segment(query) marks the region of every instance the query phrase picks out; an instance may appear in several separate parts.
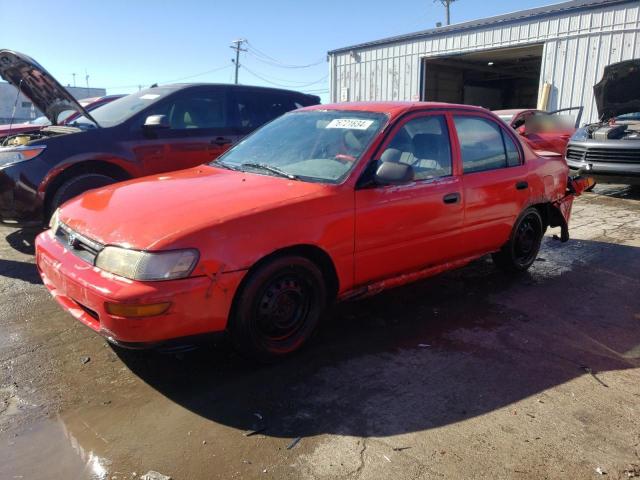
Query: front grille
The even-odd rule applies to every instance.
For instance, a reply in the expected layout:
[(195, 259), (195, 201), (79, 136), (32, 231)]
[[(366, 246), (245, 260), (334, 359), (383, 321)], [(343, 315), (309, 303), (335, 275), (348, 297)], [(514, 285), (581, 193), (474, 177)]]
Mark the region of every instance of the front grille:
[(60, 242), (70, 251), (80, 258), (91, 264), (95, 264), (95, 260), (98, 254), (105, 246), (88, 238), (74, 231), (66, 225), (60, 223), (55, 234), (56, 239)]
[(586, 147), (570, 146), (567, 150), (566, 156), (568, 160), (590, 162), (599, 162), (632, 163), (636, 163), (640, 162), (640, 148), (614, 148), (592, 147)]

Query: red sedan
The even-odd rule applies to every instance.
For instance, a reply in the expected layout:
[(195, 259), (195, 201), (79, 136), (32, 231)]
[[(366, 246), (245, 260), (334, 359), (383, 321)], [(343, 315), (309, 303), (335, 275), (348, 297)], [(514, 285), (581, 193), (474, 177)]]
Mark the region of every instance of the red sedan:
[(77, 319), (118, 345), (141, 346), (204, 333), (228, 331), (238, 348), (263, 360), (289, 353), (301, 346), (317, 326), (325, 306), (332, 301), (363, 296), (461, 266), (490, 252), (499, 268), (522, 273), (534, 263), (546, 227), (560, 226), (565, 241), (573, 197), (585, 187), (586, 179), (568, 180), (568, 167), (561, 157), (544, 158), (534, 154), (500, 118), (479, 107), (431, 103), (365, 103), (316, 106), (298, 110), (271, 122), (210, 164), (172, 173), (143, 178), (89, 192), (65, 204), (54, 215), (50, 229), (36, 238), (37, 262), (42, 278), (56, 300)]

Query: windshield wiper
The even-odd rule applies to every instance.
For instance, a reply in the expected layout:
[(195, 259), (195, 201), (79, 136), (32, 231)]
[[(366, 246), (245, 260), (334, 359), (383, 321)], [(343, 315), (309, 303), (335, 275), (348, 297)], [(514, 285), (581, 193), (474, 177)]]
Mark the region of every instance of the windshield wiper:
[(241, 169), (236, 166), (234, 166), (217, 160), (210, 163), (211, 166), (219, 166), (219, 167), (234, 171), (241, 171)]
[(294, 180), (299, 178), (295, 175), (287, 172), (277, 167), (262, 163), (254, 163), (250, 162), (241, 164), (241, 167), (255, 168), (271, 172), (279, 176)]

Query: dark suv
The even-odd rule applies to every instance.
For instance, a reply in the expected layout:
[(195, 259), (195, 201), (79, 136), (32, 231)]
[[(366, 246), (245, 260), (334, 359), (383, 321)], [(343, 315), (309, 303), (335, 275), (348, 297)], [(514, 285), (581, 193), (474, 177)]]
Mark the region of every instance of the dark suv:
[[(213, 84), (181, 84), (156, 86), (116, 100), (89, 113), (42, 67), (31, 58), (13, 51), (0, 50), (0, 76), (18, 88), (50, 119), (52, 125), (34, 133), (10, 135), (0, 139), (0, 222), (20, 226), (43, 223), (59, 205), (85, 191), (126, 179), (191, 167), (211, 161), (256, 128), (290, 110), (319, 103), (319, 97), (292, 91), (248, 86)], [(70, 124), (59, 125), (57, 119), (59, 112), (75, 109), (82, 114)]]

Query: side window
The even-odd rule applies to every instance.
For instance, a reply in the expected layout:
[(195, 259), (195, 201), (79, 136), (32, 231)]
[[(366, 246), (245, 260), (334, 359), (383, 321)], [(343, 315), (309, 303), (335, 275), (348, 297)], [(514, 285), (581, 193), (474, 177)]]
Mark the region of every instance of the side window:
[(405, 163), (413, 167), (415, 180), (423, 180), (452, 175), (452, 162), (449, 135), (445, 118), (441, 115), (432, 115), (413, 119), (408, 121), (394, 136), (380, 157), (382, 161)]
[(244, 91), (240, 90), (235, 93), (235, 98), (234, 107), (236, 118), (236, 127), (242, 131), (247, 133), (280, 116), (300, 106), (294, 101), (294, 97), (267, 91), (263, 92), (257, 91)]
[(260, 96), (257, 92), (249, 91), (235, 91), (235, 100), (232, 107), (236, 118), (234, 126), (245, 133), (249, 133), (263, 124), (267, 121)]
[(263, 97), (265, 110), (267, 118), (267, 121), (274, 119), (288, 112), (297, 108), (295, 103), (292, 98), (285, 96), (287, 95), (273, 94), (268, 94)]
[(226, 116), (226, 108), (224, 91), (193, 91), (183, 96), (177, 97), (168, 110), (168, 116), (171, 129), (177, 130), (190, 129), (203, 129), (222, 128), (227, 125)]
[(503, 130), (501, 132), (502, 134), (506, 152), (507, 160), (507, 166), (519, 166), (521, 163), (519, 150), (509, 135)]
[[(455, 115), (454, 120), (460, 145), (464, 173), (470, 173), (503, 168), (513, 165), (519, 164), (519, 154), (516, 147), (511, 140), (495, 122), (483, 118), (470, 116), (459, 116)], [(512, 150), (510, 159), (508, 162), (507, 140)]]

